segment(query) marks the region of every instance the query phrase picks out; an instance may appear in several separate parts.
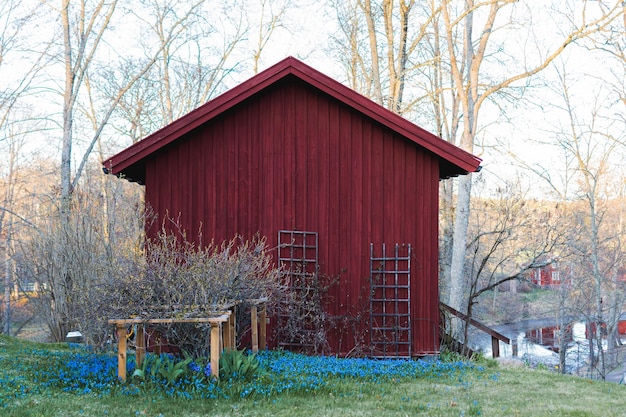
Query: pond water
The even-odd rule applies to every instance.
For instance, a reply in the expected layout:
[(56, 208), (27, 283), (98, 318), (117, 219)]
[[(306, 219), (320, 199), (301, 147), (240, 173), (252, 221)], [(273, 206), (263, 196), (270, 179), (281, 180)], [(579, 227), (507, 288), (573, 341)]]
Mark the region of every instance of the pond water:
[[(500, 355), (504, 357), (514, 356), (514, 344), (517, 343), (517, 357), (522, 360), (532, 365), (542, 364), (551, 368), (558, 369), (559, 361), (558, 327), (552, 324), (536, 327), (532, 326), (540, 323), (521, 324), (494, 326), (495, 330), (509, 337), (512, 341), (511, 345), (500, 342)], [(566, 373), (581, 374), (589, 356), (589, 342), (586, 336), (586, 327), (584, 322), (576, 322), (567, 327), (564, 337), (566, 344), (565, 355)], [(470, 336), (471, 344), (475, 349), (484, 353), (486, 357), (491, 357), (492, 353), (490, 336), (478, 331), (472, 331)]]

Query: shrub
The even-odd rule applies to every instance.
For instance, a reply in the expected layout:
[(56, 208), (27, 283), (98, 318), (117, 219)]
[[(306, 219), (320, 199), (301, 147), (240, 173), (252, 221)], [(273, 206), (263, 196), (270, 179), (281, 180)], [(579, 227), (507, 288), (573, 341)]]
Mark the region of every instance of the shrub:
[[(257, 235), (248, 241), (239, 236), (219, 245), (212, 243), (203, 245), (199, 236), (197, 244), (189, 240), (185, 232), (172, 222), (171, 232), (164, 227), (155, 238), (147, 242), (145, 263), (137, 274), (122, 278), (109, 288), (109, 292), (115, 294), (108, 309), (109, 317), (171, 318), (210, 317), (224, 311), (228, 306), (250, 299), (271, 298), (276, 294), (282, 293), (279, 270), (273, 267), (272, 260), (264, 238)], [(209, 324), (172, 323), (153, 326), (159, 333), (172, 344), (196, 358), (208, 356), (209, 336)]]

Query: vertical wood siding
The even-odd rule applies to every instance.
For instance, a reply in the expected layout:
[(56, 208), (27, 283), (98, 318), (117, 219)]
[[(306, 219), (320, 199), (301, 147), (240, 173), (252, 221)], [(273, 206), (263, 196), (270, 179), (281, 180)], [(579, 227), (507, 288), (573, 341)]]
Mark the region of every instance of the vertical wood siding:
[[(267, 237), (270, 247), (277, 245), (277, 231), (281, 229), (311, 231), (319, 233), (319, 261), (321, 274), (340, 278), (338, 286), (333, 287), (328, 296), (327, 308), (330, 316), (365, 314), (368, 308), (369, 244), (409, 243), (413, 246), (411, 304), (413, 324), (413, 354), (431, 353), (438, 349), (438, 334), (437, 241), (439, 160), (401, 136), (296, 79), (287, 78), (266, 89), (151, 156), (146, 164), (146, 200), (162, 221), (166, 214), (179, 219), (193, 237), (201, 230), (204, 240), (222, 241), (238, 234), (248, 238), (258, 232)], [(346, 353), (354, 347), (355, 335), (348, 327), (329, 334), (330, 345), (338, 353)], [(359, 331), (367, 330), (367, 322), (363, 322)], [(148, 232), (155, 233), (159, 221)]]

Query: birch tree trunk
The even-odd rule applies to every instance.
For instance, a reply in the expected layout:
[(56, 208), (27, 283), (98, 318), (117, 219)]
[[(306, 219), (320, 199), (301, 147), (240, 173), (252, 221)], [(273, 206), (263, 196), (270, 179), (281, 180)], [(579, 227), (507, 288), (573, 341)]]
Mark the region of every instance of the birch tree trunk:
[[(62, 0), (60, 14), (63, 36), (63, 59), (65, 71), (63, 94), (62, 147), (61, 151), (60, 180), (60, 212), (62, 224), (67, 222), (69, 213), (71, 209), (71, 200), (75, 182), (72, 178), (73, 121), (75, 116), (75, 107), (79, 92), (98, 49), (104, 33), (108, 28), (117, 5), (117, 0), (100, 0), (93, 5), (93, 9), (87, 9), (90, 5), (87, 0), (80, 0), (76, 8), (71, 7), (75, 2), (71, 0)], [(76, 173), (76, 177), (80, 177), (80, 171)]]

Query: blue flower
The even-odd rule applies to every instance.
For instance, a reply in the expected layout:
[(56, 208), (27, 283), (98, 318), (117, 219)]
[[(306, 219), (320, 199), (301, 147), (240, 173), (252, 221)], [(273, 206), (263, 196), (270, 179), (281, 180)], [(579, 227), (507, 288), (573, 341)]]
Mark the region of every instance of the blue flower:
[(200, 372), (201, 370), (200, 366), (198, 365), (194, 362), (190, 362), (189, 365), (190, 370), (192, 370), (194, 372)]
[(204, 373), (206, 377), (211, 377), (211, 364), (209, 363), (207, 363), (204, 369)]

